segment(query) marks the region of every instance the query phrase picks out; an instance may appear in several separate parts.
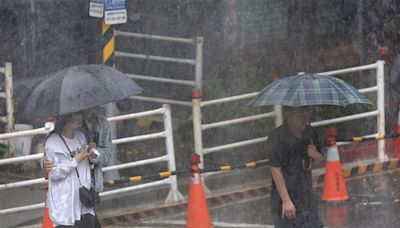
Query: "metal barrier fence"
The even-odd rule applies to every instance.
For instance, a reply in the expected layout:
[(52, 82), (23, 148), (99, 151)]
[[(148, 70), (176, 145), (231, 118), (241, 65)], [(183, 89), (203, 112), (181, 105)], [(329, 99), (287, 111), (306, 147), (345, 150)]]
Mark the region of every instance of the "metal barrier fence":
[[(124, 183), (128, 183), (133, 182), (133, 183), (147, 180), (164, 179), (174, 175), (188, 175), (194, 172), (192, 171), (194, 170), (179, 170), (177, 171), (167, 171), (161, 172), (154, 174), (139, 176), (133, 176), (121, 178), (120, 180), (115, 180), (105, 181), (104, 184), (110, 187), (116, 186), (116, 185)], [(238, 165), (226, 165), (220, 166), (216, 168), (202, 169), (198, 170), (199, 173), (206, 173), (220, 171), (225, 172), (234, 170), (239, 169), (252, 169), (263, 166), (268, 165), (269, 160), (267, 158), (266, 160), (262, 160), (253, 162), (249, 162)]]
[[(0, 97), (6, 99), (6, 116), (0, 116), (0, 121), (4, 123), (6, 123), (6, 127), (5, 132), (12, 132), (14, 128), (14, 109), (13, 88), (12, 64), (8, 62), (6, 63), (5, 63), (4, 67), (0, 67), (0, 75), (4, 75), (5, 79), (4, 80), (4, 85), (5, 89), (4, 92), (0, 92)], [(0, 138), (0, 143), (4, 144), (8, 146), (9, 151), (14, 152), (15, 150), (15, 146), (12, 140), (1, 140)]]
[[(174, 146), (173, 143), (173, 136), (170, 105), (163, 105), (162, 108), (138, 113), (135, 113), (112, 117), (106, 119), (110, 122), (119, 121), (147, 116), (158, 115), (163, 115), (164, 131), (149, 134), (130, 137), (115, 139), (112, 140), (113, 144), (120, 144), (129, 142), (133, 142), (158, 138), (165, 138), (166, 150), (166, 155), (133, 162), (126, 163), (112, 166), (104, 167), (103, 171), (117, 170), (149, 164), (161, 162), (168, 162), (168, 171), (172, 172), (176, 171)], [(169, 176), (168, 178), (139, 185), (124, 187), (115, 190), (105, 191), (100, 193), (100, 197), (108, 196), (140, 189), (162, 185), (170, 184), (170, 190), (165, 202), (168, 203), (184, 200), (184, 198), (178, 189), (176, 176)], [(54, 123), (49, 122), (42, 128), (3, 134), (0, 134), (0, 139), (13, 138), (13, 137), (42, 134), (47, 134), (54, 129)], [(44, 184), (47, 182), (44, 177), (35, 179), (11, 183), (3, 184), (0, 185), (0, 190), (34, 185), (39, 184)], [(43, 158), (43, 153), (31, 155), (5, 159), (0, 159), (0, 165), (13, 164), (26, 161), (39, 160)], [(0, 209), (0, 215), (26, 211), (36, 209), (40, 209), (44, 207), (44, 203), (40, 203), (36, 204), (4, 209)]]
[[(194, 88), (201, 90), (202, 86), (202, 76), (203, 54), (203, 38), (199, 37), (190, 39), (155, 35), (143, 34), (127, 32), (122, 31), (114, 30), (114, 37), (128, 37), (142, 39), (146, 39), (164, 41), (182, 43), (186, 43), (195, 45), (196, 49), (195, 59), (188, 59), (169, 57), (151, 55), (145, 54), (129, 53), (121, 51), (115, 51), (114, 54), (115, 57), (119, 57), (141, 59), (156, 61), (171, 62), (176, 63), (193, 65), (195, 69), (195, 76), (194, 80), (183, 80), (173, 79), (165, 77), (160, 77), (145, 75), (131, 74), (127, 73), (128, 77), (139, 80), (145, 80), (160, 83), (170, 83), (180, 85), (191, 86)], [(191, 101), (174, 100), (156, 97), (134, 96), (130, 96), (131, 99), (146, 101), (179, 105), (191, 107)]]
[[(272, 112), (257, 115), (249, 116), (212, 123), (202, 123), (201, 116), (201, 108), (206, 106), (219, 104), (251, 98), (256, 96), (257, 92), (207, 101), (201, 101), (199, 90), (195, 89), (192, 95), (193, 123), (195, 146), (196, 152), (200, 155), (203, 162), (200, 168), (204, 168), (204, 160), (202, 157), (204, 154), (213, 153), (233, 148), (264, 142), (267, 140), (268, 136), (207, 148), (203, 148), (202, 131), (210, 129), (229, 125), (242, 123), (265, 118), (275, 118), (275, 126), (282, 124), (282, 115), (280, 106), (275, 106)], [(176, 171), (170, 110), (169, 105), (164, 105), (162, 108), (150, 111), (107, 118), (111, 122), (157, 114), (162, 114), (164, 117), (164, 131), (162, 132), (119, 139), (114, 139), (112, 144), (117, 144), (129, 142), (145, 140), (155, 138), (165, 137), (167, 150), (167, 155), (155, 158), (107, 167), (103, 168), (103, 171), (107, 171), (132, 167), (158, 162), (167, 161), (169, 170), (172, 172)], [(376, 75), (377, 85), (372, 87), (360, 89), (362, 93), (373, 92), (377, 92), (377, 109), (371, 112), (361, 113), (349, 116), (325, 120), (311, 123), (315, 127), (341, 122), (376, 116), (378, 133), (363, 137), (377, 137), (385, 135), (384, 104), (384, 61), (377, 61), (376, 63), (368, 65), (326, 72), (322, 73), (329, 75), (343, 74), (367, 70), (376, 70)], [(171, 188), (165, 202), (175, 202), (183, 199), (177, 188), (177, 183), (176, 176), (171, 175), (166, 179), (152, 182), (139, 185), (103, 192), (99, 195), (106, 196), (159, 185), (169, 184)], [(18, 132), (0, 134), (0, 140), (20, 136), (48, 133), (52, 127), (49, 123), (44, 128)], [(11, 183), (0, 185), (0, 189), (19, 187), (45, 183), (44, 177), (38, 179)], [(0, 165), (9, 164), (30, 160), (37, 160), (42, 158), (42, 154), (26, 156), (0, 160)], [(0, 215), (5, 214), (29, 210), (43, 208), (44, 203), (39, 204), (0, 210)], [(378, 156), (379, 160), (384, 160), (384, 141), (379, 139)]]
[[(376, 92), (377, 94), (377, 104), (376, 102), (377, 109), (373, 111), (355, 114), (353, 115), (342, 117), (324, 120), (311, 123), (312, 126), (323, 126), (331, 124), (360, 119), (370, 117), (376, 116), (377, 120), (377, 133), (369, 135), (361, 136), (362, 137), (366, 137), (385, 136), (385, 118), (384, 77), (384, 67), (385, 61), (380, 60), (373, 64), (372, 64), (349, 68), (331, 71), (320, 73), (327, 75), (334, 75), (345, 74), (349, 73), (370, 70), (376, 70), (376, 85), (368, 88), (359, 89), (359, 91), (363, 93)], [(379, 160), (383, 161), (385, 158), (385, 144), (384, 140), (378, 140), (378, 147), (377, 156)], [(344, 143), (338, 143), (339, 145)]]
[(282, 111), (281, 106), (277, 105), (274, 106), (274, 111), (262, 114), (238, 118), (211, 123), (206, 124), (202, 123), (201, 114), (201, 108), (206, 106), (219, 104), (236, 101), (253, 98), (259, 93), (257, 92), (251, 93), (229, 97), (218, 99), (206, 101), (201, 101), (200, 91), (194, 89), (192, 96), (193, 122), (195, 150), (195, 152), (199, 154), (201, 161), (203, 161), (200, 165), (200, 168), (204, 168), (204, 161), (203, 156), (207, 154), (229, 149), (250, 145), (265, 142), (268, 138), (267, 136), (258, 138), (241, 141), (209, 148), (203, 148), (202, 132), (205, 130), (225, 126), (242, 123), (267, 118), (275, 118), (275, 126), (281, 125), (283, 121), (282, 118)]
[[(274, 111), (267, 113), (228, 120), (212, 123), (202, 123), (201, 112), (202, 107), (235, 101), (245, 99), (253, 98), (258, 92), (229, 97), (207, 101), (201, 101), (200, 91), (194, 90), (192, 97), (193, 119), (195, 150), (200, 156), (202, 161), (204, 162), (203, 155), (233, 148), (252, 144), (265, 142), (268, 138), (267, 136), (259, 138), (217, 146), (210, 148), (204, 148), (203, 145), (202, 132), (209, 129), (224, 126), (247, 122), (263, 118), (275, 117), (275, 126), (281, 125), (282, 121), (281, 106), (275, 106)], [(320, 73), (327, 75), (332, 75), (343, 74), (367, 70), (376, 70), (376, 81), (377, 85), (372, 87), (360, 89), (359, 91), (363, 93), (373, 92), (377, 92), (377, 109), (373, 111), (362, 113), (344, 117), (329, 119), (311, 123), (314, 126), (320, 126), (347, 121), (359, 119), (367, 117), (376, 116), (377, 118), (377, 134), (369, 135), (366, 137), (370, 136), (385, 135), (385, 126), (384, 93), (384, 61), (377, 61), (376, 63), (367, 65), (331, 71)], [(383, 139), (378, 142), (378, 158), (382, 161), (385, 157), (384, 150), (385, 145)]]
[[(131, 137), (116, 139), (112, 140), (113, 144), (118, 144), (145, 140), (157, 138), (165, 138), (165, 142), (167, 154), (163, 156), (154, 158), (112, 166), (106, 167), (103, 168), (103, 172), (113, 170), (126, 168), (161, 162), (168, 162), (168, 171), (176, 171), (175, 154), (173, 140), (173, 132), (170, 105), (164, 104), (162, 108), (145, 112), (129, 114), (113, 117), (106, 119), (110, 122), (118, 121), (155, 115), (159, 114), (163, 115), (164, 131), (150, 134)], [(100, 196), (104, 196), (111, 195), (143, 188), (151, 187), (166, 184), (170, 184), (170, 190), (165, 202), (167, 203), (180, 201), (184, 199), (183, 195), (179, 191), (177, 185), (177, 180), (176, 176), (170, 176), (168, 179), (136, 186), (128, 187), (100, 193)]]

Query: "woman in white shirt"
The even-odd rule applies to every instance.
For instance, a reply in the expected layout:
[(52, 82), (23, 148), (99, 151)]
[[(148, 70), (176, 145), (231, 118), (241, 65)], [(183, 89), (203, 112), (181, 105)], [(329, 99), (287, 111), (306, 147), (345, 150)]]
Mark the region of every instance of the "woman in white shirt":
[(51, 133), (46, 140), (45, 145), (45, 156), (48, 160), (52, 161), (54, 165), (52, 169), (49, 173), (49, 189), (47, 197), (47, 204), (49, 208), (49, 215), (56, 227), (94, 227), (94, 208), (85, 207), (80, 201), (79, 196), (79, 190), (80, 186), (84, 186), (90, 190), (91, 184), (91, 175), (89, 162), (89, 158), (98, 159), (94, 152), (90, 153), (86, 150), (82, 149), (87, 142), (85, 136), (80, 132), (75, 130), (75, 123), (73, 115), (68, 115), (57, 118), (55, 131)]

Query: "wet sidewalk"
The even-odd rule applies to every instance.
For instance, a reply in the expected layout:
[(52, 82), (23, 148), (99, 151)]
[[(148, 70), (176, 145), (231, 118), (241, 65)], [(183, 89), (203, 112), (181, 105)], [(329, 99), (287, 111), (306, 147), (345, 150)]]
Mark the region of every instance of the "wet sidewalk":
[[(342, 228), (353, 227), (398, 227), (400, 220), (398, 216), (400, 212), (400, 192), (399, 188), (400, 174), (400, 169), (371, 173), (364, 175), (351, 177), (345, 180), (350, 200), (341, 202), (329, 203), (320, 201), (320, 214), (326, 227)], [(269, 202), (270, 195), (266, 186), (255, 186), (232, 193), (228, 193), (228, 189), (223, 196), (208, 198), (209, 209), (212, 222), (218, 227), (246, 227), (251, 228), (266, 227), (273, 227), (273, 223), (270, 211)], [(116, 227), (120, 226), (141, 227), (185, 227), (186, 211), (185, 206), (181, 206), (181, 210), (171, 214), (162, 216), (151, 216), (151, 213), (145, 212), (146, 218), (139, 218), (135, 221), (131, 221), (127, 215), (125, 219), (117, 218), (114, 219), (115, 223), (106, 225), (105, 227)], [(322, 193), (322, 185), (315, 187), (316, 195), (320, 198)], [(247, 193), (248, 197), (244, 197)]]
[[(396, 223), (400, 222), (397, 216), (400, 212), (399, 184), (400, 180), (400, 168), (383, 169), (389, 165), (382, 164), (382, 169), (374, 171), (374, 166), (366, 166), (366, 173), (353, 175), (346, 179), (347, 190), (351, 200), (342, 203), (332, 204), (320, 203), (320, 212), (326, 227), (377, 227), (381, 226), (388, 227), (397, 227)], [(269, 184), (270, 180), (269, 168), (265, 166), (254, 169), (237, 170), (205, 178), (207, 185), (213, 192), (208, 201), (212, 222), (219, 224), (217, 227), (269, 227), (273, 224), (269, 206), (270, 189)], [(99, 216), (105, 227), (183, 227), (186, 216), (186, 202), (167, 205), (163, 202), (168, 193), (168, 186), (163, 187), (155, 188), (125, 193), (121, 195), (102, 199), (102, 203), (98, 207)], [(20, 221), (18, 226), (41, 223), (42, 209), (23, 215), (17, 213), (14, 222)], [(24, 195), (31, 199), (35, 198), (43, 203), (44, 196), (41, 189), (27, 189)], [(179, 177), (179, 191), (186, 196), (189, 185), (188, 178)], [(323, 184), (319, 182), (314, 189), (320, 198)], [(323, 175), (323, 169), (313, 171), (315, 175)], [(356, 164), (344, 164), (342, 168), (356, 167)], [(28, 223), (24, 222), (20, 216), (25, 216)]]

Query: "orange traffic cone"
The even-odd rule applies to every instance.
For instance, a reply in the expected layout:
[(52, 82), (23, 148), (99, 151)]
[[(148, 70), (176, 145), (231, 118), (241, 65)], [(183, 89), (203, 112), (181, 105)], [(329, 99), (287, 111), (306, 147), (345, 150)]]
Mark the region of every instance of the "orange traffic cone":
[(49, 212), (47, 206), (45, 206), (43, 216), (43, 221), (42, 228), (53, 228), (54, 226), (49, 216)]
[(201, 177), (200, 172), (199, 174), (198, 164), (200, 161), (199, 155), (193, 154), (191, 158), (192, 162), (192, 170), (193, 174), (191, 179), (189, 191), (189, 196), (187, 212), (187, 219), (186, 228), (213, 228), (210, 217), (206, 200), (205, 195), (202, 184)]
[[(46, 186), (45, 191), (46, 195), (45, 204), (43, 215), (43, 219), (42, 228), (53, 228), (54, 226), (53, 222), (51, 220), (49, 215), (49, 211), (47, 207), (47, 198), (48, 190), (48, 186)], [(47, 179), (47, 174), (45, 174), (45, 179)]]
[(339, 156), (338, 149), (336, 143), (336, 135), (337, 135), (335, 126), (328, 128), (328, 139), (330, 146), (328, 149), (328, 153), (327, 158), (326, 167), (322, 200), (327, 201), (335, 201), (348, 200), (349, 198), (346, 188), (346, 185), (344, 179), (340, 161)]
[(400, 100), (397, 104), (398, 118), (397, 124), (396, 127), (396, 135), (397, 133), (396, 142), (396, 156), (399, 160), (400, 158)]

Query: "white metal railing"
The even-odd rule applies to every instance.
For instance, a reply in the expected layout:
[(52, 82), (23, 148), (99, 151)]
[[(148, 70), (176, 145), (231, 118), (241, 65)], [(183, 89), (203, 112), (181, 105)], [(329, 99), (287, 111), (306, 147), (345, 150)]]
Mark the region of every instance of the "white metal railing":
[(54, 129), (54, 123), (52, 122), (46, 122), (44, 126), (45, 127), (34, 129), (21, 131), (17, 131), (8, 133), (0, 134), (0, 139), (6, 139), (18, 137), (23, 136), (30, 136), (34, 135), (47, 134)]
[[(6, 99), (6, 116), (0, 116), (0, 121), (6, 123), (5, 133), (6, 132), (12, 132), (14, 129), (14, 109), (13, 88), (12, 64), (8, 62), (6, 62), (4, 67), (0, 67), (0, 75), (4, 75), (5, 79), (4, 80), (4, 85), (5, 89), (2, 93), (0, 88), (0, 97)], [(10, 140), (1, 140), (0, 142), (6, 144), (8, 148), (9, 151), (14, 152), (15, 152), (15, 146), (14, 141)]]
[[(365, 88), (358, 90), (363, 93), (373, 92), (377, 92), (377, 104), (376, 102), (377, 109), (373, 111), (355, 114), (353, 115), (325, 120), (320, 121), (312, 123), (313, 126), (321, 126), (336, 123), (359, 119), (376, 116), (377, 120), (377, 133), (371, 135), (375, 135), (385, 136), (385, 115), (384, 80), (384, 67), (385, 61), (380, 60), (375, 63), (367, 65), (337, 70), (325, 72), (320, 73), (326, 75), (335, 75), (344, 74), (361, 71), (372, 70), (376, 70), (376, 85), (368, 88)], [(378, 140), (378, 147), (377, 156), (379, 160), (383, 161), (385, 158), (385, 140)]]
[[(175, 155), (173, 141), (173, 132), (170, 106), (165, 104), (161, 108), (148, 111), (117, 116), (107, 118), (108, 122), (113, 122), (153, 115), (163, 115), (164, 131), (157, 133), (117, 139), (112, 140), (113, 144), (118, 144), (122, 143), (146, 140), (158, 138), (165, 138), (166, 151), (166, 155), (143, 160), (105, 167), (103, 167), (102, 172), (122, 169), (161, 162), (168, 162), (168, 167), (169, 171), (176, 171)], [(182, 201), (184, 198), (177, 188), (177, 176), (173, 175), (163, 180), (148, 182), (148, 183), (102, 192), (101, 191), (100, 196), (108, 196), (145, 188), (168, 184), (170, 186), (170, 190), (165, 202), (168, 203)], [(46, 134), (54, 129), (54, 123), (50, 122), (45, 124), (44, 128), (36, 129), (4, 134), (0, 134), (0, 139), (38, 134)], [(43, 177), (35, 179), (10, 183), (0, 185), (0, 190), (34, 185), (39, 184), (43, 184), (47, 182)], [(13, 164), (26, 161), (39, 160), (43, 158), (43, 153), (24, 156), (4, 159), (0, 159), (0, 165)], [(44, 208), (44, 203), (39, 203), (37, 204), (29, 205), (5, 209), (0, 209), (0, 215), (26, 211), (36, 209)]]
[[(20, 131), (0, 134), (0, 139), (9, 139), (17, 137), (47, 134), (53, 130), (54, 130), (54, 122), (46, 122), (44, 127), (36, 129)], [(4, 159), (0, 159), (0, 166), (3, 165), (19, 163), (23, 162), (39, 160), (43, 158), (43, 152), (38, 154), (28, 155), (24, 156), (8, 158)], [(47, 182), (44, 177), (30, 180), (16, 182), (3, 184), (0, 185), (0, 190), (13, 188), (20, 187), (30, 186), (38, 184), (43, 184)], [(31, 205), (27, 206), (9, 209), (4, 209), (0, 210), (0, 215), (10, 213), (17, 212), (21, 210), (25, 211), (26, 208), (28, 210), (33, 209), (37, 209), (36, 206)], [(42, 206), (38, 208), (43, 208), (43, 206)]]
[[(192, 96), (193, 122), (195, 151), (200, 155), (202, 163), (200, 168), (204, 168), (204, 162), (203, 155), (252, 144), (265, 142), (268, 138), (267, 136), (233, 143), (206, 148), (203, 147), (202, 131), (213, 128), (236, 124), (263, 118), (276, 117), (275, 126), (281, 125), (282, 121), (281, 106), (275, 106), (272, 112), (244, 117), (212, 123), (202, 123), (201, 114), (201, 108), (210, 105), (217, 105), (223, 103), (252, 98), (258, 94), (257, 92), (229, 97), (206, 101), (201, 101), (200, 94), (198, 91), (194, 91)], [(377, 118), (377, 123), (378, 135), (385, 135), (385, 125), (384, 118), (385, 114), (384, 109), (384, 61), (377, 61), (376, 63), (368, 65), (320, 73), (327, 75), (335, 75), (367, 70), (376, 70), (376, 77), (377, 85), (367, 88), (360, 89), (359, 91), (363, 93), (373, 92), (377, 92), (377, 110), (366, 112), (343, 117), (324, 120), (312, 123), (313, 126), (320, 126), (347, 121), (376, 116)], [(384, 141), (380, 139), (379, 144), (378, 157), (380, 160), (384, 160)]]
[(216, 105), (224, 103), (233, 102), (252, 98), (256, 96), (259, 92), (256, 92), (240, 95), (211, 100), (207, 101), (201, 101), (200, 91), (194, 90), (192, 96), (193, 122), (194, 136), (195, 152), (199, 154), (202, 163), (199, 164), (200, 168), (204, 168), (204, 161), (203, 157), (205, 154), (212, 153), (220, 151), (254, 144), (261, 143), (266, 141), (268, 137), (263, 137), (247, 140), (245, 140), (229, 144), (222, 145), (208, 148), (203, 148), (202, 131), (209, 129), (236, 124), (248, 122), (261, 119), (270, 118), (275, 118), (275, 126), (278, 126), (282, 124), (282, 113), (281, 106), (277, 105), (274, 106), (274, 110), (272, 112), (261, 114), (243, 117), (227, 120), (211, 123), (203, 124), (201, 118), (201, 108), (207, 106)]
[[(158, 83), (169, 83), (179, 85), (190, 86), (196, 89), (201, 90), (202, 86), (202, 76), (203, 54), (203, 37), (191, 38), (192, 39), (155, 35), (134, 33), (122, 31), (114, 30), (114, 37), (127, 37), (141, 39), (146, 39), (162, 41), (182, 43), (190, 44), (195, 45), (195, 52), (196, 50), (195, 58), (190, 59), (169, 57), (152, 55), (136, 53), (130, 53), (122, 51), (115, 51), (114, 54), (115, 57), (131, 58), (138, 59), (143, 59), (155, 61), (171, 62), (183, 64), (188, 64), (194, 66), (195, 73), (194, 80), (187, 80), (175, 79), (163, 77), (158, 77), (150, 75), (127, 74), (127, 76), (133, 79), (150, 81)], [(192, 106), (190, 101), (186, 101), (170, 99), (156, 97), (136, 96), (131, 96), (130, 99), (152, 102), (174, 104), (188, 107)]]
[[(146, 112), (131, 114), (124, 115), (113, 117), (108, 118), (109, 122), (117, 121), (153, 115), (158, 113), (163, 115), (164, 131), (162, 132), (152, 134), (148, 134), (147, 137), (144, 135), (133, 137), (113, 140), (113, 143), (116, 144), (127, 142), (131, 142), (141, 140), (145, 140), (153, 138), (158, 138), (162, 137), (165, 138), (165, 143), (167, 154), (159, 157), (128, 163), (121, 165), (111, 166), (103, 168), (103, 171), (107, 171), (117, 169), (131, 167), (142, 165), (150, 164), (162, 161), (167, 161), (169, 171), (176, 171), (175, 154), (174, 150), (173, 137), (172, 121), (171, 114), (170, 105), (164, 104), (162, 108)], [(170, 191), (165, 201), (167, 203), (180, 201), (184, 199), (183, 195), (179, 191), (177, 185), (177, 179), (174, 175), (169, 177), (166, 181), (162, 181), (156, 182), (163, 184), (168, 182), (170, 185)], [(108, 194), (106, 191), (102, 194)], [(124, 191), (124, 189), (120, 189), (120, 191)], [(113, 191), (118, 192), (118, 189)]]

